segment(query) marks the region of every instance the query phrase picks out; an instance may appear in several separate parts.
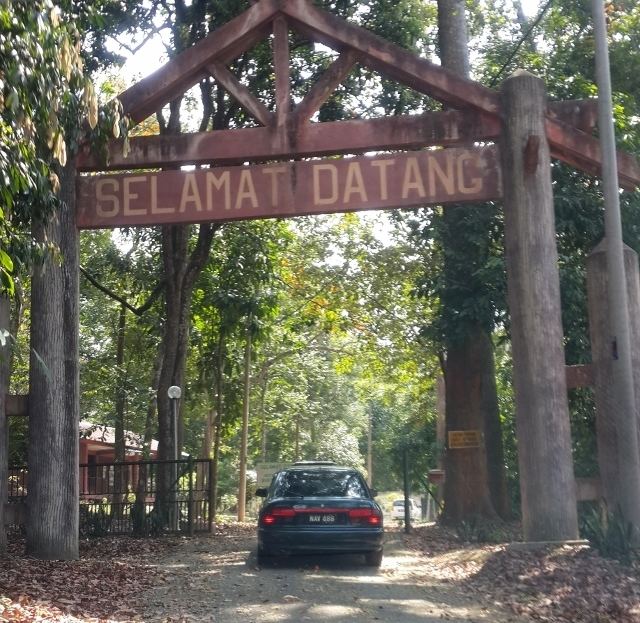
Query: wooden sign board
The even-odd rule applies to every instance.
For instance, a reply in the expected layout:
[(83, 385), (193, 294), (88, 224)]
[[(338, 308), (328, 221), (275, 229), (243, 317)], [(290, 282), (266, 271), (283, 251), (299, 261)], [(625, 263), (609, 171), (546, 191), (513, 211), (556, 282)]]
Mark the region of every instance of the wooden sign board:
[(260, 165), (221, 167), (184, 171), (141, 172), (134, 174), (85, 175), (78, 177), (78, 203), (77, 226), (84, 229), (264, 218), (417, 206), (433, 204), (488, 201), (501, 198), (501, 184), (497, 148), (493, 146), (471, 149), (452, 148), (399, 153), (390, 155), (310, 160)]
[(462, 431), (448, 431), (448, 447), (451, 449), (476, 448), (481, 446), (482, 440), (482, 433), (477, 430), (466, 430)]

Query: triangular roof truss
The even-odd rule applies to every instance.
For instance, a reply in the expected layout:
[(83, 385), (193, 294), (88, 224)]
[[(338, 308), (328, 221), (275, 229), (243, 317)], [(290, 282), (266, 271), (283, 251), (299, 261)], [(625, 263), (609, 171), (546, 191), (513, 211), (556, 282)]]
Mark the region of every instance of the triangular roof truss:
[[(92, 171), (160, 167), (168, 165), (258, 161), (388, 149), (408, 149), (433, 145), (467, 144), (476, 141), (497, 141), (500, 135), (501, 121), (500, 98), (497, 92), (457, 75), (330, 13), (313, 6), (309, 0), (259, 0), (246, 11), (170, 61), (157, 71), (119, 95), (125, 113), (137, 124), (208, 76), (213, 77), (254, 117), (261, 127), (168, 136), (132, 137), (127, 158), (116, 141), (110, 146), (108, 164), (102, 163), (85, 148), (78, 156), (78, 170)], [(311, 118), (357, 62), (439, 101), (455, 110), (368, 120), (310, 123)], [(600, 173), (602, 159), (598, 140), (589, 133), (595, 123), (594, 100), (552, 103), (547, 111), (546, 128), (552, 156), (590, 174)], [(288, 29), (335, 49), (340, 55), (312, 87), (302, 101), (292, 109), (290, 104)], [(274, 36), (274, 63), (276, 79), (276, 111), (271, 113), (227, 68), (227, 64), (272, 32)], [(624, 189), (635, 189), (640, 183), (640, 165), (628, 154), (620, 152), (618, 156), (619, 182)]]

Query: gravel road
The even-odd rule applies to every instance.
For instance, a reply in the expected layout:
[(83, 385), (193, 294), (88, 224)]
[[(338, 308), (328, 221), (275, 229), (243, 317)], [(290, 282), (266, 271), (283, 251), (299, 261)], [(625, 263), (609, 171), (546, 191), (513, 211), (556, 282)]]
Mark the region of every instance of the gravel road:
[(165, 582), (145, 595), (146, 611), (143, 621), (170, 623), (199, 621), (226, 623), (366, 623), (374, 621), (393, 623), (429, 623), (444, 620), (457, 623), (516, 623), (520, 620), (487, 604), (480, 604), (456, 590), (455, 585), (430, 580), (425, 572), (427, 560), (417, 552), (404, 548), (400, 531), (389, 531), (386, 536), (384, 561), (381, 569), (365, 568), (362, 556), (309, 556), (280, 559), (263, 567), (257, 565), (255, 554), (256, 541), (252, 529), (244, 528), (221, 534), (182, 541), (158, 562), (165, 575)]

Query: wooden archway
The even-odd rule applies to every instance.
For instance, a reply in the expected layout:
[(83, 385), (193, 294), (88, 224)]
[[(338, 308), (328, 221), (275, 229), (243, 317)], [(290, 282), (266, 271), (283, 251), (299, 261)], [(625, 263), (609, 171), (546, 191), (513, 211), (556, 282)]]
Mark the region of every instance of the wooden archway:
[[(600, 144), (590, 133), (595, 123), (594, 101), (547, 103), (543, 83), (525, 72), (507, 79), (500, 93), (456, 75), (314, 6), (307, 0), (260, 0), (248, 10), (120, 95), (125, 114), (138, 123), (206, 77), (213, 77), (257, 121), (259, 127), (173, 136), (134, 137), (126, 158), (116, 140), (108, 147), (108, 164), (103, 163), (85, 147), (76, 160), (78, 171), (101, 174), (78, 177), (78, 227), (95, 227), (253, 218), (350, 210), (504, 198), (509, 296), (512, 327), (524, 532), (526, 540), (563, 540), (577, 537), (575, 486), (572, 469), (549, 158), (556, 158), (593, 175), (601, 170)], [(379, 119), (313, 123), (312, 116), (358, 62), (447, 105), (448, 111)], [(290, 99), (288, 29), (335, 49), (340, 55), (294, 108)], [(227, 69), (227, 64), (261, 39), (273, 34), (276, 111), (270, 111)], [(625, 190), (640, 185), (640, 166), (628, 154), (619, 153), (619, 183)], [(150, 174), (130, 172), (189, 164), (212, 167), (198, 173), (171, 171)], [(320, 161), (291, 163), (292, 159), (311, 158), (347, 153), (357, 157), (339, 164)], [(371, 159), (358, 154), (383, 150), (403, 153)], [(164, 205), (158, 201), (160, 189), (179, 188)], [(324, 174), (343, 182), (327, 190), (320, 178)], [(424, 151), (424, 147), (447, 147), (437, 152)], [(475, 143), (492, 144), (482, 148), (469, 148)]]

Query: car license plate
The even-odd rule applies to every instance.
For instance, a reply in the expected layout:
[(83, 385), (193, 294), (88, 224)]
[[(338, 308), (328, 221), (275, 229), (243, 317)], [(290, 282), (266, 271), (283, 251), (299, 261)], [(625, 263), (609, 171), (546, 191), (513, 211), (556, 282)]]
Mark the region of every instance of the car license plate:
[(309, 514), (309, 523), (335, 523), (335, 514)]

